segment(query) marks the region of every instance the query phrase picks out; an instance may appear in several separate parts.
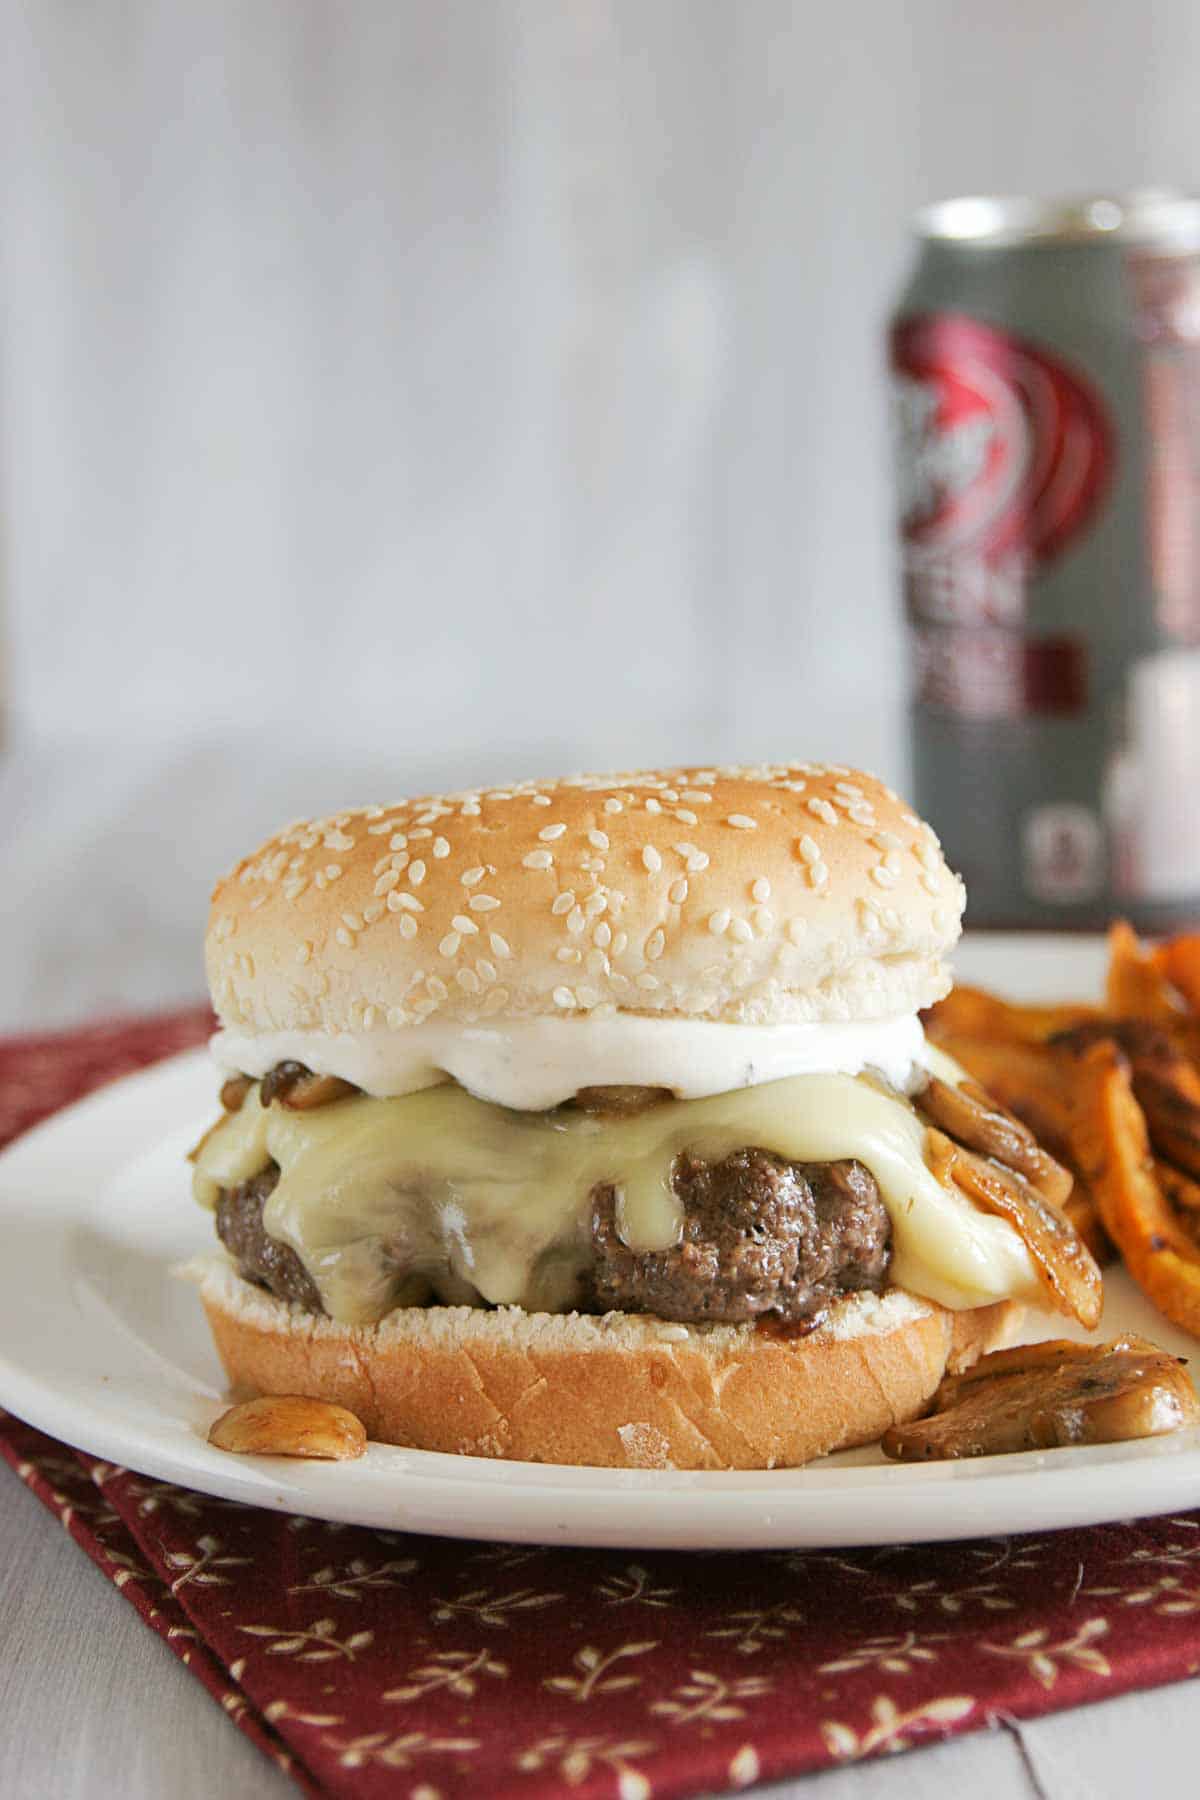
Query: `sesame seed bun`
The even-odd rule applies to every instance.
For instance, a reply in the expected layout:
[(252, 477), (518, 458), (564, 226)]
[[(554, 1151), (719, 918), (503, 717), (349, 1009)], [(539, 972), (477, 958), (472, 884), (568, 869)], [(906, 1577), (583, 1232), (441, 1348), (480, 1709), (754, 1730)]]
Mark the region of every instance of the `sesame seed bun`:
[(955, 1372), (1017, 1337), (1024, 1309), (1008, 1301), (957, 1314), (900, 1290), (847, 1295), (812, 1334), (787, 1340), (747, 1325), (688, 1325), (620, 1312), (597, 1316), (449, 1307), (401, 1308), (374, 1327), (350, 1327), (297, 1310), (248, 1284), (222, 1256), (200, 1258), (179, 1272), (196, 1283), (234, 1394), (300, 1394), (346, 1406), (362, 1420), (371, 1439), (433, 1451), (537, 1462), (635, 1468), (752, 1469), (799, 1466), (821, 1455), (878, 1439), (888, 1427), (919, 1416), (947, 1370)]
[(507, 1017), (610, 1015), (619, 1012), (755, 1024), (890, 1017), (931, 1004), (949, 989), (943, 958), (958, 938), (965, 895), (930, 830), (880, 781), (847, 768), (778, 763), (754, 768), (695, 768), (593, 776), (413, 799), (293, 824), (237, 865), (214, 891), (205, 951), (213, 1001), (223, 1025), (244, 1036), (285, 1031), (348, 1033), (393, 1030), (432, 1019), (464, 1023)]

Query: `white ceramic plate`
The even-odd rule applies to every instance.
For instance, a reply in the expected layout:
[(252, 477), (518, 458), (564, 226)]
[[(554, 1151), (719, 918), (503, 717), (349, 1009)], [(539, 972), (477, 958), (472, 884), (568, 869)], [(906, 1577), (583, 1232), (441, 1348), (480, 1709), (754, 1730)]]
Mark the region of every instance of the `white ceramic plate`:
[[(168, 1274), (171, 1265), (211, 1245), (211, 1224), (190, 1201), (183, 1154), (213, 1114), (214, 1078), (204, 1053), (192, 1053), (107, 1088), (23, 1138), (0, 1158), (0, 1403), (47, 1432), (109, 1460), (227, 1498), (337, 1520), (455, 1536), (568, 1544), (707, 1549), (875, 1544), (1014, 1532), (1102, 1521), (1200, 1504), (1200, 1431), (1129, 1444), (910, 1467), (886, 1465), (876, 1448), (842, 1454), (799, 1471), (735, 1474), (591, 1470), (451, 1457), (372, 1444), (361, 1461), (340, 1465), (232, 1457), (207, 1445), (206, 1432), (222, 1406), (221, 1374), (195, 1293)], [(959, 958), (960, 974), (1027, 997), (1092, 994), (1098, 990), (1103, 953), (1095, 940), (999, 937), (968, 942)], [(1103, 1336), (1132, 1327), (1185, 1354), (1196, 1349), (1148, 1307), (1121, 1272), (1108, 1275)], [(1058, 1323), (1046, 1320), (1042, 1335), (1061, 1333)]]

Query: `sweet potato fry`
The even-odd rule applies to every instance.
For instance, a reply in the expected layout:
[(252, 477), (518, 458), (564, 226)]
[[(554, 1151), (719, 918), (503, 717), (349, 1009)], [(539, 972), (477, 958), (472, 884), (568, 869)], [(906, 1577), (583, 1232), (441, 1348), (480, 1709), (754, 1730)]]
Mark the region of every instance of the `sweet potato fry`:
[(976, 1038), (1022, 1044), (1037, 1044), (1050, 1036), (1098, 1016), (1098, 1007), (1082, 1003), (1066, 1003), (1055, 1005), (1022, 1005), (1006, 1001), (982, 989), (957, 985), (946, 997), (926, 1012), (924, 1020), (927, 1033), (933, 1042), (940, 1044), (947, 1038)]
[(1156, 1174), (1144, 1115), (1134, 1096), (1129, 1063), (1112, 1040), (1101, 1040), (1084, 1051), (1078, 1065), (1080, 1100), (1075, 1126), (1076, 1160), (1094, 1192), (1105, 1227), (1122, 1254), (1135, 1281), (1164, 1315), (1192, 1334), (1200, 1337), (1200, 1254), (1171, 1207)]
[(1137, 937), (1127, 922), (1118, 920), (1111, 928), (1108, 936), (1109, 962), (1106, 985), (1106, 1011), (1119, 1018), (1135, 1018), (1159, 1022), (1171, 1021), (1179, 1016), (1181, 1009), (1174, 998), (1168, 979), (1158, 967), (1154, 956), (1143, 950)]
[(1054, 1040), (1054, 1048), (1081, 1053), (1097, 1041), (1114, 1041), (1131, 1065), (1134, 1095), (1145, 1114), (1150, 1138), (1156, 1152), (1169, 1163), (1200, 1178), (1200, 1073), (1180, 1048), (1167, 1028), (1137, 1018), (1094, 1022), (1073, 1028)]
[(1193, 932), (1176, 936), (1158, 947), (1151, 955), (1151, 961), (1158, 972), (1177, 990), (1193, 1013), (1200, 1014), (1200, 933)]

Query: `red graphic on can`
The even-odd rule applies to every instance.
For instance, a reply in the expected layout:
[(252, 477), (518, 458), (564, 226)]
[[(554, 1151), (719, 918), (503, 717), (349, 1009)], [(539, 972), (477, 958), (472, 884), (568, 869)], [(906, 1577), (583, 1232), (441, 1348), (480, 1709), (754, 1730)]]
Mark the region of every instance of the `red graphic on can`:
[(1038, 347), (966, 315), (941, 313), (904, 318), (893, 329), (892, 349), (897, 417), (901, 518), (910, 604), (917, 615), (966, 623), (1018, 624), (1023, 617), (1025, 578), (1053, 561), (1093, 518), (1109, 487), (1115, 460), (1115, 435), (1103, 401), (1080, 373)]

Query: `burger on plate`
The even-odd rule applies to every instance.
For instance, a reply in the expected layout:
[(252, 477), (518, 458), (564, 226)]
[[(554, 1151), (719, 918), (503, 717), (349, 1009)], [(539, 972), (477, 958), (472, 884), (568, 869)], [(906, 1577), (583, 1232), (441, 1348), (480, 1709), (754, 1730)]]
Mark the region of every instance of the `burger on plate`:
[(1012, 1338), (1027, 1302), (1096, 1322), (1099, 1273), (1060, 1210), (1071, 1178), (924, 1037), (918, 1014), (951, 985), (944, 958), (958, 938), (965, 895), (929, 828), (876, 779), (843, 767), (790, 764), (588, 776), (402, 801), (289, 826), (217, 884), (206, 941), (224, 1114), (193, 1153), (195, 1194), (212, 1212), (223, 1252), (192, 1267), (229, 1380), (240, 1393), (304, 1395), (348, 1406), (377, 1440), (471, 1455), (594, 1465), (743, 1469), (793, 1465), (876, 1437), (922, 1411), (943, 1375)]

